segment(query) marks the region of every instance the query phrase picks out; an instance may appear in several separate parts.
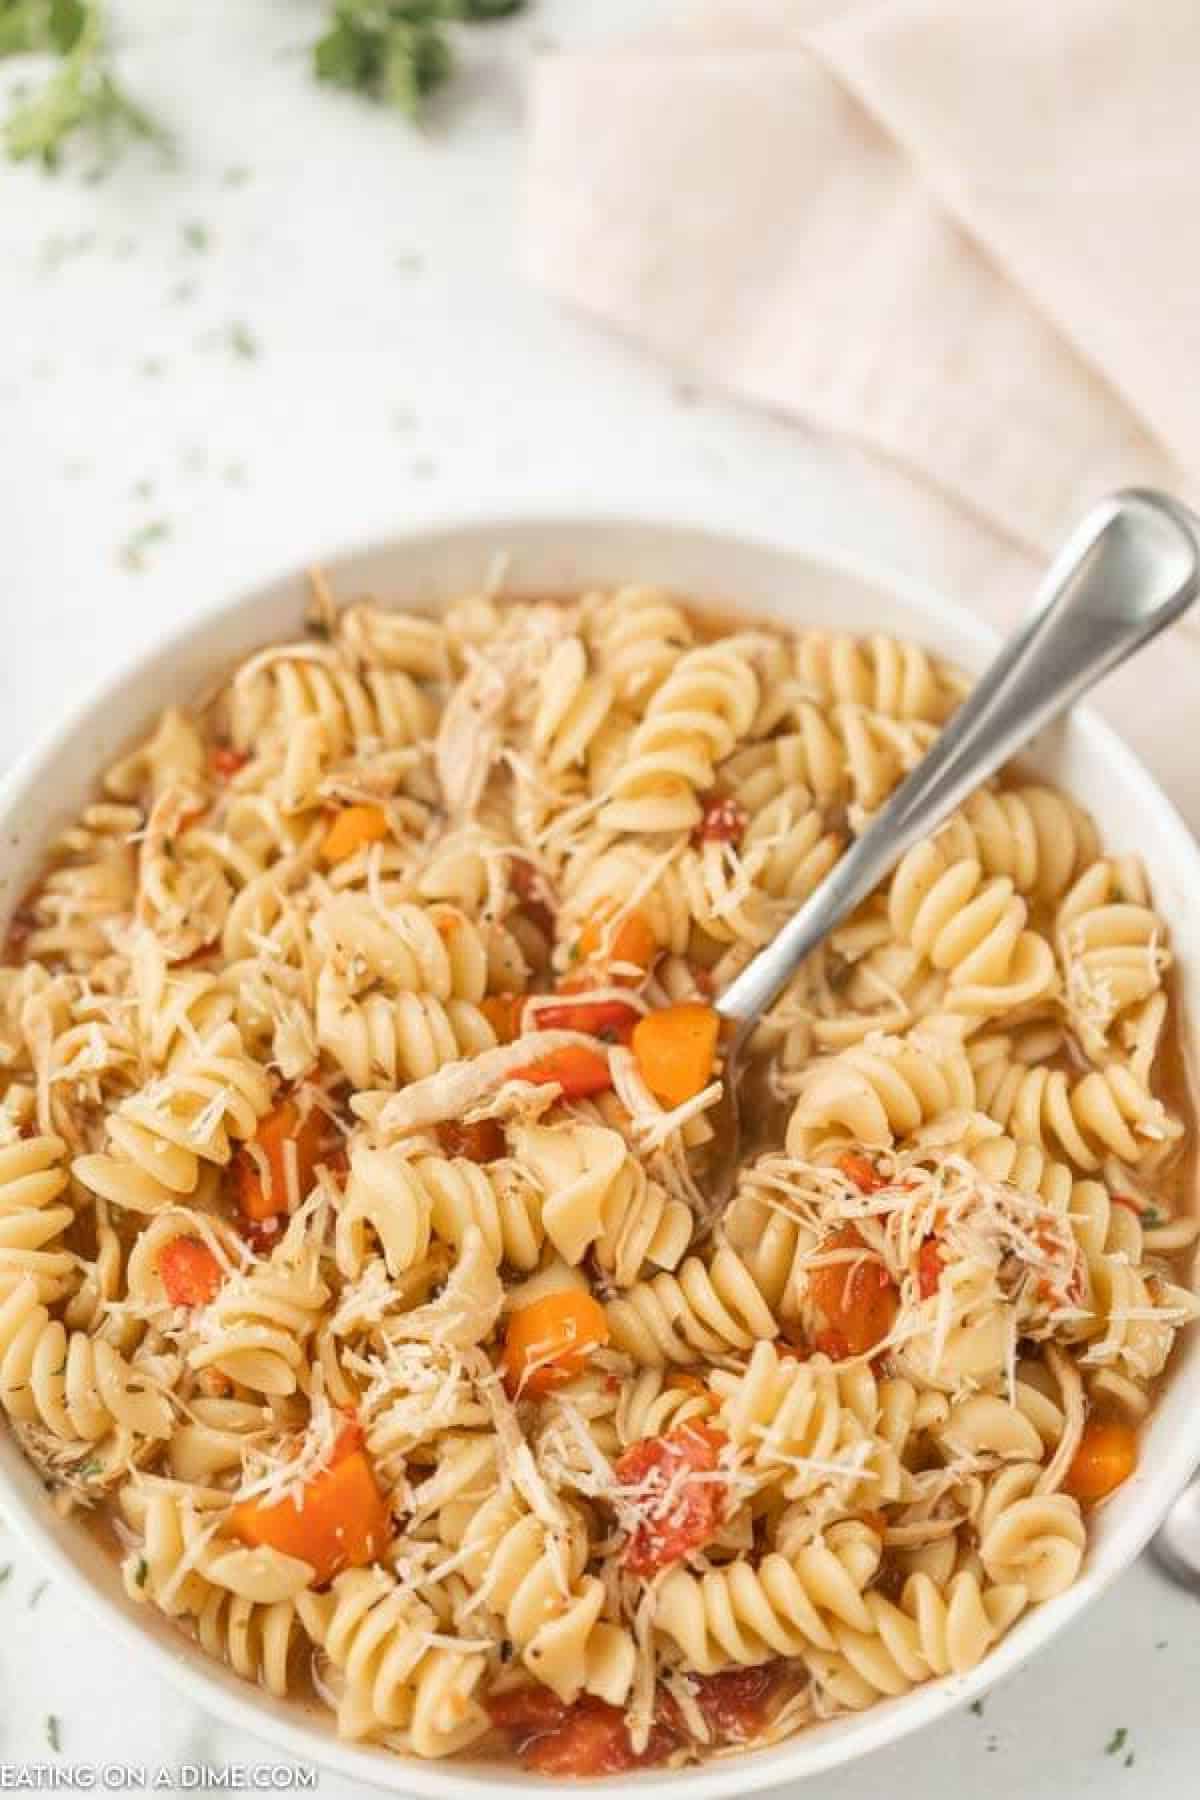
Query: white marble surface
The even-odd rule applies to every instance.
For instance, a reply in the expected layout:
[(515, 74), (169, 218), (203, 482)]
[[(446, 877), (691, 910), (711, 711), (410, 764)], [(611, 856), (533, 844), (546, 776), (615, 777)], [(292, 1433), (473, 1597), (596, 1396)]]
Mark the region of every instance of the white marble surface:
[[(301, 52), (318, 10), (311, 0), (127, 0), (115, 6), (127, 77), (177, 133), (176, 166), (136, 155), (99, 186), (0, 164), (0, 476), (5, 551), (0, 599), (0, 768), (64, 703), (176, 619), (311, 553), (457, 507), (585, 500), (687, 508), (847, 544), (923, 574), (937, 559), (898, 522), (874, 517), (848, 463), (790, 427), (685, 391), (667, 370), (554, 311), (519, 281), (512, 248), (519, 189), (522, 70), (539, 41), (576, 42), (665, 14), (657, 0), (539, 0), (525, 21), (480, 35), (466, 82), (426, 133), (310, 84)], [(1143, 1562), (1046, 1655), (988, 1700), (982, 1718), (964, 1714), (821, 1784), (833, 1800), (867, 1800), (882, 1788), (1002, 1798), (1195, 1794), (1200, 1611)], [(271, 1761), (271, 1749), (205, 1718), (110, 1644), (7, 1532), (0, 1532), (0, 1767), (53, 1759), (46, 1721), (56, 1718), (62, 1761), (168, 1764)], [(1193, 823), (1200, 824), (1200, 783), (1191, 779), (1192, 719), (1200, 689), (1196, 639), (1179, 639), (1113, 685), (1103, 704), (1159, 772)], [(321, 1790), (340, 1799), (349, 1784), (325, 1773)], [(1120, 1753), (1105, 1754), (1117, 1727), (1129, 1733)]]

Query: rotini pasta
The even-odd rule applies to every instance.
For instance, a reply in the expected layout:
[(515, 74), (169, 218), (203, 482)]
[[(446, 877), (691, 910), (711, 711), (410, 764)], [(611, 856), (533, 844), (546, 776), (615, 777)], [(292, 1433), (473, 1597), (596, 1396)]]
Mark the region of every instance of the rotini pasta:
[(1026, 928), (1027, 908), (1008, 877), (984, 878), (981, 865), (969, 857), (949, 864), (935, 843), (925, 841), (908, 852), (893, 877), (889, 894), (889, 918), (897, 941), (909, 944), (948, 976), (946, 1007), (972, 1014), (1012, 1013), (1043, 998), (1053, 987), (1056, 973), (1053, 952), (1043, 937)]
[(195, 708), (172, 707), (117, 761), (14, 915), (0, 966), (0, 1411), (63, 1511), (87, 1506), (120, 1557), (124, 1587), (249, 1683), (329, 1710), (341, 1735), (416, 1757), (520, 1753), (535, 1772), (610, 1773), (745, 1748), (977, 1666), (1024, 1613), (1060, 1595), (1084, 1565), (1091, 1511), (1126, 1481), (1177, 1332), (1200, 1312), (1179, 1261), (1197, 1235), (1181, 1200), (1187, 1115), (1171, 1073), (1170, 946), (1140, 865), (1103, 852), (1094, 823), (1067, 795), (1006, 773), (975, 795), (811, 955), (753, 1035), (740, 1103), (742, 1151), (731, 1203), (714, 1219), (727, 1065), (713, 999), (821, 881), (952, 714), (966, 683), (925, 649), (880, 634), (721, 628), (656, 586), (520, 601), (489, 585), (428, 618), (357, 600), (340, 611), (317, 575), (310, 637), (257, 651)]

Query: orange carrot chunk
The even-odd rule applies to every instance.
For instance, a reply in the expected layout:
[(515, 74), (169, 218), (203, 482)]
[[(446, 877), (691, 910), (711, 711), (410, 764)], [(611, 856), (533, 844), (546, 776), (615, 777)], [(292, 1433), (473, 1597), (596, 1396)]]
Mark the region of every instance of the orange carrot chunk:
[(601, 958), (606, 965), (614, 966), (616, 970), (612, 978), (617, 985), (635, 984), (650, 967), (658, 954), (659, 946), (653, 927), (644, 914), (635, 909), (627, 914), (614, 928), (610, 926), (611, 913), (598, 912), (583, 925), (576, 947), (578, 959), (584, 961)]
[(198, 1238), (182, 1235), (167, 1242), (158, 1253), (157, 1266), (169, 1304), (178, 1307), (196, 1307), (208, 1304), (220, 1288), (223, 1276), (219, 1262), (211, 1249)]
[(389, 1507), (379, 1492), (370, 1463), (362, 1449), (342, 1447), (355, 1441), (352, 1435), (339, 1441), (334, 1462), (304, 1485), (297, 1504), (291, 1497), (269, 1504), (247, 1501), (234, 1508), (230, 1522), (233, 1534), (246, 1544), (271, 1547), (312, 1565), (316, 1585), (324, 1585), (345, 1568), (362, 1566), (379, 1560), (392, 1534)]
[(521, 1034), (522, 1014), (525, 1001), (525, 995), (505, 993), (487, 996), (481, 1003), (481, 1010), (491, 1025), (500, 1044), (512, 1042)]
[(711, 1396), (711, 1391), (700, 1376), (686, 1370), (676, 1370), (667, 1376), (665, 1383), (667, 1389), (687, 1392), (700, 1396)]
[(1137, 1463), (1137, 1437), (1132, 1427), (1118, 1420), (1091, 1419), (1085, 1427), (1081, 1442), (1064, 1480), (1064, 1491), (1082, 1502), (1095, 1502), (1107, 1497), (1133, 1473)]
[(371, 843), (382, 840), (388, 835), (388, 820), (382, 809), (375, 805), (355, 804), (341, 809), (334, 818), (322, 842), (321, 855), (328, 864), (337, 864)]
[(257, 1160), (245, 1151), (239, 1152), (235, 1165), (238, 1201), (244, 1219), (259, 1223), (287, 1213), (289, 1192), (287, 1143), (294, 1143), (299, 1194), (303, 1199), (310, 1190), (326, 1122), (322, 1113), (313, 1107), (301, 1124), (296, 1103), (287, 1098), (260, 1122), (254, 1143), (266, 1157), (270, 1171), (270, 1190), (263, 1182)]
[(703, 1090), (711, 1077), (721, 1021), (713, 1008), (699, 1002), (684, 1002), (644, 1016), (634, 1029), (632, 1041), (634, 1054), (644, 1081), (655, 1097), (671, 1108), (679, 1105)]
[(540, 1396), (581, 1373), (591, 1352), (609, 1341), (609, 1327), (603, 1307), (588, 1293), (573, 1288), (555, 1291), (512, 1312), (507, 1328), (501, 1362), (506, 1387), (512, 1396)]
[(725, 1515), (727, 1490), (707, 1478), (717, 1470), (725, 1436), (700, 1422), (685, 1423), (668, 1433), (639, 1440), (629, 1447), (614, 1466), (617, 1484), (641, 1489), (648, 1497), (647, 1512), (628, 1537), (621, 1556), (622, 1565), (633, 1574), (646, 1579), (711, 1542)]
[(566, 1099), (584, 1098), (611, 1088), (612, 1080), (607, 1057), (583, 1046), (569, 1045), (551, 1052), (534, 1064), (509, 1071), (509, 1079), (522, 1080), (538, 1084), (559, 1083)]

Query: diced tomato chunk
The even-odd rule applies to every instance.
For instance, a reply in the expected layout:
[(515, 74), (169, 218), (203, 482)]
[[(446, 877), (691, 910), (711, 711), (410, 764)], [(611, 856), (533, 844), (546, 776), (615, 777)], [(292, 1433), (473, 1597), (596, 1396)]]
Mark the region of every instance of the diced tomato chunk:
[(518, 1739), (527, 1739), (560, 1726), (567, 1718), (571, 1708), (549, 1688), (539, 1683), (527, 1682), (502, 1692), (489, 1694), (486, 1700), (486, 1709), (494, 1725), (516, 1735)]
[(830, 1235), (820, 1246), (822, 1252), (860, 1252), (852, 1259), (848, 1257), (812, 1268), (809, 1274), (809, 1294), (823, 1321), (816, 1338), (817, 1346), (836, 1360), (844, 1359), (822, 1343), (822, 1335), (844, 1347), (844, 1356), (864, 1355), (890, 1333), (898, 1308), (898, 1290), (884, 1266), (868, 1251), (857, 1229), (849, 1224)]
[(736, 845), (740, 843), (749, 821), (747, 810), (730, 795), (712, 794), (706, 800), (701, 818), (693, 832), (693, 843), (700, 844), (707, 842), (728, 842)]
[(562, 1087), (564, 1099), (585, 1098), (611, 1088), (612, 1078), (607, 1056), (578, 1045), (568, 1045), (549, 1053), (534, 1064), (510, 1071), (509, 1078), (540, 1084), (556, 1083)]
[(197, 1307), (207, 1305), (219, 1290), (223, 1279), (221, 1267), (211, 1248), (196, 1237), (182, 1235), (167, 1242), (158, 1253), (157, 1266), (169, 1304), (178, 1307)]
[(919, 1295), (922, 1300), (930, 1298), (937, 1292), (940, 1281), (943, 1263), (939, 1241), (933, 1237), (927, 1237), (923, 1242), (917, 1255), (917, 1280)]
[(567, 1706), (546, 1690), (542, 1700), (537, 1689), (518, 1689), (488, 1699), (487, 1706), (494, 1723), (509, 1733), (512, 1746), (528, 1768), (542, 1774), (577, 1777), (598, 1776), (653, 1766), (665, 1760), (681, 1741), (679, 1732), (656, 1718), (646, 1748), (639, 1753), (633, 1750), (623, 1711), (589, 1695)]
[(711, 1541), (724, 1517), (725, 1496), (721, 1481), (703, 1479), (718, 1470), (720, 1451), (726, 1440), (723, 1435), (700, 1423), (687, 1423), (666, 1434), (642, 1440), (630, 1446), (615, 1465), (616, 1480), (623, 1486), (637, 1488), (643, 1516), (629, 1536), (622, 1554), (622, 1565), (636, 1576), (647, 1578)]
[(467, 1123), (451, 1120), (440, 1122), (435, 1129), (439, 1144), (448, 1157), (463, 1157), (481, 1165), (495, 1161), (505, 1155), (506, 1141), (503, 1129), (496, 1119), (488, 1119)]
[(607, 1042), (628, 1044), (640, 1016), (638, 1009), (623, 1001), (572, 1001), (538, 1006), (530, 1012), (537, 1029), (566, 1029), (594, 1035)]
[(212, 775), (219, 780), (228, 781), (242, 769), (249, 761), (249, 755), (225, 744), (214, 744), (209, 751), (209, 765)]
[(886, 1180), (878, 1171), (868, 1155), (858, 1152), (845, 1152), (837, 1160), (837, 1166), (863, 1193), (868, 1194), (876, 1191), (887, 1185)]
[(285, 1219), (275, 1214), (259, 1220), (239, 1214), (236, 1224), (240, 1235), (256, 1256), (269, 1256), (279, 1241), (285, 1229)]
[(783, 1660), (777, 1659), (757, 1666), (726, 1669), (710, 1675), (691, 1677), (694, 1699), (718, 1743), (745, 1742), (759, 1735), (770, 1722), (787, 1690), (801, 1685), (793, 1669)]

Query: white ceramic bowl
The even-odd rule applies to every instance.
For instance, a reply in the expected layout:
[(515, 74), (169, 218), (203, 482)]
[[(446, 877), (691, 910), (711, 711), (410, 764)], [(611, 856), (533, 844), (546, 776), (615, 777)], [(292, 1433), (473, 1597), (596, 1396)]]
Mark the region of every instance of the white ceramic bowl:
[[(565, 591), (632, 580), (666, 584), (704, 601), (816, 626), (905, 634), (967, 668), (980, 669), (995, 645), (991, 632), (947, 602), (847, 556), (812, 556), (700, 527), (563, 516), (476, 520), (411, 533), (379, 548), (334, 559), (325, 566), (335, 592), (342, 599), (368, 591), (390, 603), (429, 608), (481, 584), (497, 552), (510, 558), (506, 584), (516, 591)], [(1170, 1381), (1144, 1436), (1140, 1470), (1097, 1519), (1081, 1579), (1065, 1595), (1030, 1613), (971, 1675), (931, 1683), (859, 1715), (827, 1722), (774, 1749), (675, 1773), (651, 1772), (592, 1783), (585, 1791), (635, 1786), (643, 1797), (716, 1800), (826, 1770), (894, 1740), (969, 1700), (1022, 1663), (1098, 1595), (1141, 1550), (1200, 1457), (1200, 1337), (1190, 1333), (1177, 1349)], [(368, 1783), (451, 1800), (469, 1789), (579, 1796), (578, 1785), (535, 1781), (515, 1765), (417, 1763), (376, 1749), (339, 1743), (321, 1712), (272, 1700), (200, 1653), (150, 1608), (133, 1605), (122, 1590), (115, 1563), (76, 1524), (58, 1518), (12, 1438), (0, 1429), (0, 1504), (56, 1575), (113, 1637), (146, 1652), (160, 1671), (211, 1712)], [(306, 580), (294, 573), (214, 611), (171, 638), (73, 712), (0, 785), (0, 921), (34, 879), (49, 834), (76, 812), (113, 756), (169, 702), (189, 699), (253, 647), (297, 634), (308, 595)], [(1113, 731), (1082, 711), (1037, 744), (1031, 762), (1095, 812), (1108, 845), (1143, 855), (1177, 955), (1185, 1019), (1200, 1016), (1200, 853), (1176, 812)]]

